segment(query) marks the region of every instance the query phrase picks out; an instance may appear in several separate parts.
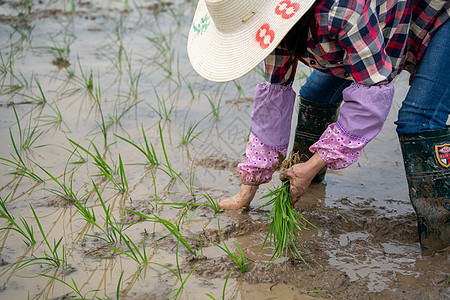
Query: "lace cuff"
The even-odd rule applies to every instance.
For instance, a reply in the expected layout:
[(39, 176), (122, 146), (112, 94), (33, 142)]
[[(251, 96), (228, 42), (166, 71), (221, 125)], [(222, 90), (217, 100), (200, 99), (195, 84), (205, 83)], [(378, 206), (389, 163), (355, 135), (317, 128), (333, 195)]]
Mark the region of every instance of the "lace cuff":
[(283, 159), (287, 151), (287, 145), (286, 147), (275, 150), (262, 143), (260, 139), (251, 132), (249, 140), (246, 147), (246, 162), (238, 165), (239, 174), (243, 183), (249, 185), (257, 185), (269, 182), (272, 178), (273, 173), (281, 167), (280, 158)]
[(309, 150), (314, 153), (318, 153), (321, 158), (327, 163), (327, 168), (336, 170), (345, 168), (357, 161), (361, 155), (363, 149), (370, 140), (353, 136), (346, 131), (339, 122), (330, 124), (319, 140), (310, 147)]

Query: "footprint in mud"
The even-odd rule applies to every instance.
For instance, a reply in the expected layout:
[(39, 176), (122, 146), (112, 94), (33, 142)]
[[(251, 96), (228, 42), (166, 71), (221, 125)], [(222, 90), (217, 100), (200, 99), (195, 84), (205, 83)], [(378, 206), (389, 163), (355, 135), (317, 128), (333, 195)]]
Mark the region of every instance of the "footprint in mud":
[(231, 172), (235, 172), (240, 161), (232, 159), (225, 157), (207, 157), (197, 161), (195, 165), (200, 166), (207, 168), (218, 170), (227, 170)]
[(37, 204), (36, 205), (36, 206), (45, 207), (58, 207), (62, 208), (72, 206), (75, 201), (72, 197), (68, 196), (62, 197), (63, 196), (53, 195), (49, 195), (51, 196), (46, 196), (39, 199)]

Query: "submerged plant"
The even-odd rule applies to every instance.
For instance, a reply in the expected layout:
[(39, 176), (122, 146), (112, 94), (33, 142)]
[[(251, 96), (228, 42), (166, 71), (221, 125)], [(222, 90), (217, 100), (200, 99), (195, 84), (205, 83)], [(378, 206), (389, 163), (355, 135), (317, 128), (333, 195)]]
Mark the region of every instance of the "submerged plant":
[(201, 134), (203, 132), (200, 132), (196, 134), (194, 134), (194, 132), (203, 119), (199, 121), (194, 123), (189, 123), (188, 127), (186, 129), (186, 123), (183, 123), (183, 129), (181, 133), (180, 131), (180, 145), (185, 145), (189, 144)]
[(173, 223), (154, 214), (151, 216), (146, 215), (135, 211), (130, 210), (126, 210), (144, 219), (163, 225), (170, 233), (170, 235), (174, 236), (178, 241), (179, 242), (187, 248), (193, 256), (197, 256), (197, 250), (193, 249), (189, 243), (188, 242), (185, 236), (181, 233), (180, 228), (178, 225)]
[[(63, 238), (62, 236), (58, 241), (54, 240), (52, 246), (50, 243), (44, 231), (37, 215), (35, 211), (31, 205), (30, 205), (33, 215), (36, 221), (45, 243), (49, 252), (44, 250), (44, 257), (35, 257), (28, 259), (21, 263), (20, 268), (23, 268), (30, 265), (43, 264), (47, 264), (57, 268), (60, 267), (66, 268), (68, 266), (67, 261), (67, 256), (64, 244), (61, 244)], [(61, 246), (61, 254), (57, 253), (59, 252), (60, 244)]]
[(31, 148), (34, 143), (43, 133), (43, 132), (37, 129), (37, 124), (33, 127), (31, 127), (31, 116), (29, 121), (29, 125), (26, 129), (22, 129), (20, 119), (14, 106), (13, 105), (13, 109), (17, 124), (18, 128), (19, 136), (19, 146), (21, 150), (31, 149)]
[[(114, 168), (109, 165), (102, 156), (99, 151), (95, 145), (91, 140), (91, 144), (94, 149), (95, 153), (93, 153), (87, 149), (70, 139), (69, 138), (69, 142), (79, 149), (80, 149), (93, 158), (95, 162), (93, 164), (98, 168), (102, 175), (103, 175), (111, 181), (117, 190), (118, 189), (121, 193), (125, 193), (128, 189), (128, 185), (122, 161), (120, 154), (119, 153), (119, 158), (118, 165)], [(117, 175), (120, 179), (119, 181), (115, 178)]]
[[(268, 218), (271, 219), (270, 227), (262, 247), (263, 249), (267, 242), (268, 242), (274, 246), (274, 252), (271, 260), (284, 256), (287, 256), (290, 252), (295, 259), (301, 260), (309, 266), (308, 262), (303, 258), (302, 252), (306, 253), (315, 263), (315, 261), (299, 241), (298, 236), (303, 229), (308, 229), (307, 224), (317, 228), (299, 213), (293, 209), (290, 203), (291, 198), (290, 189), (290, 182), (287, 180), (282, 182), (281, 186), (262, 197), (263, 198), (271, 198), (263, 207), (273, 204), (273, 206)], [(293, 165), (298, 159), (298, 155), (294, 154), (291, 159), (289, 159), (283, 164), (285, 169), (286, 169)]]
[[(44, 274), (38, 274), (41, 276), (49, 278), (57, 281), (63, 284), (72, 290), (79, 298), (76, 299), (88, 299), (87, 296), (87, 294), (94, 292), (98, 292), (100, 290), (92, 290), (88, 291), (84, 296), (74, 279), (72, 277), (72, 285), (61, 279), (57, 278), (57, 277)], [(123, 272), (119, 280), (119, 285), (122, 278)], [(69, 298), (75, 298), (72, 296), (73, 297), (63, 296)]]
[(237, 253), (232, 253), (226, 244), (222, 235), (219, 220), (218, 218), (218, 230), (220, 238), (224, 246), (223, 247), (215, 242), (209, 241), (208, 242), (218, 247), (228, 254), (233, 260), (235, 263), (240, 269), (242, 273), (246, 273), (248, 270), (247, 266), (248, 264), (242, 250), (241, 246), (236, 242), (236, 245), (238, 249)]
[(144, 145), (141, 144), (140, 146), (133, 142), (132, 141), (120, 136), (116, 135), (115, 136), (135, 147), (137, 149), (147, 158), (147, 161), (151, 166), (155, 166), (159, 165), (159, 162), (154, 148), (152, 143), (151, 142), (149, 143), (146, 135), (145, 132), (143, 125), (141, 124), (142, 133), (144, 140)]
[(9, 129), (11, 142), (14, 149), (15, 155), (11, 153), (12, 159), (8, 159), (0, 157), (0, 164), (6, 165), (6, 166), (14, 168), (14, 171), (8, 173), (14, 175), (27, 177), (34, 180), (38, 182), (43, 182), (43, 180), (40, 176), (33, 172), (31, 168), (27, 166), (15, 142), (11, 129)]
[(0, 228), (0, 230), (12, 230), (17, 232), (23, 236), (25, 244), (28, 246), (36, 244), (36, 241), (34, 237), (34, 231), (32, 226), (27, 223), (25, 219), (21, 215), (20, 219), (22, 226), (17, 223), (15, 219), (9, 212), (6, 206), (6, 202), (9, 198), (10, 194), (3, 200), (0, 196), (0, 217), (7, 219), (10, 223), (9, 227)]

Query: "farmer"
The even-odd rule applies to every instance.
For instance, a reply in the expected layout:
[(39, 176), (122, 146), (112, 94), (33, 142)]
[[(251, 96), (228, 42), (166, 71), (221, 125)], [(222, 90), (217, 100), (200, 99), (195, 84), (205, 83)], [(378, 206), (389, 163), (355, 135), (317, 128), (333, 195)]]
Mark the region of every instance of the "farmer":
[(296, 95), (292, 87), (298, 60), (315, 69), (299, 91), (300, 105), (293, 152), (299, 152), (305, 161), (281, 173), (280, 180), (289, 179), (294, 202), (300, 198), (312, 181), (323, 181), (326, 169), (343, 169), (357, 161), (367, 143), (379, 133), (390, 109), (394, 93), (393, 79), (404, 69), (411, 74), (411, 86), (399, 112), (396, 124), (403, 155), (409, 188), (410, 198), (418, 217), (418, 227), (422, 253), (428, 255), (450, 245), (450, 127), (446, 125), (450, 109), (450, 2), (434, 0), (389, 0), (385, 1), (303, 0), (199, 0), (188, 40), (188, 54), (193, 67), (200, 75), (209, 80), (223, 82), (241, 77), (265, 60), (265, 81), (256, 86), (251, 122), (252, 129), (246, 149), (247, 161), (237, 167), (243, 183), (238, 194), (219, 203), (220, 208), (235, 210), (249, 206), (260, 184), (269, 182), (287, 152), (292, 114)]

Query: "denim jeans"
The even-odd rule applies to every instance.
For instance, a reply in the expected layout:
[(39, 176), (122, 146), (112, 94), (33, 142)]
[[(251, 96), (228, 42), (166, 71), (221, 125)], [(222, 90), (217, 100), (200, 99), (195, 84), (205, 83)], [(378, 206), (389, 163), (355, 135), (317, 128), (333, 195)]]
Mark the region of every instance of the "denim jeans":
[[(398, 134), (404, 134), (417, 133), (436, 130), (445, 128), (450, 111), (450, 21), (446, 21), (436, 32), (428, 46), (422, 58), (417, 72), (414, 77), (406, 97), (403, 101), (398, 114), (398, 119), (395, 123), (397, 127)], [(301, 88), (299, 93), (302, 98), (311, 101), (324, 104), (332, 104), (342, 102), (342, 91), (351, 84), (351, 81), (345, 79), (339, 78), (314, 70), (305, 83)]]

